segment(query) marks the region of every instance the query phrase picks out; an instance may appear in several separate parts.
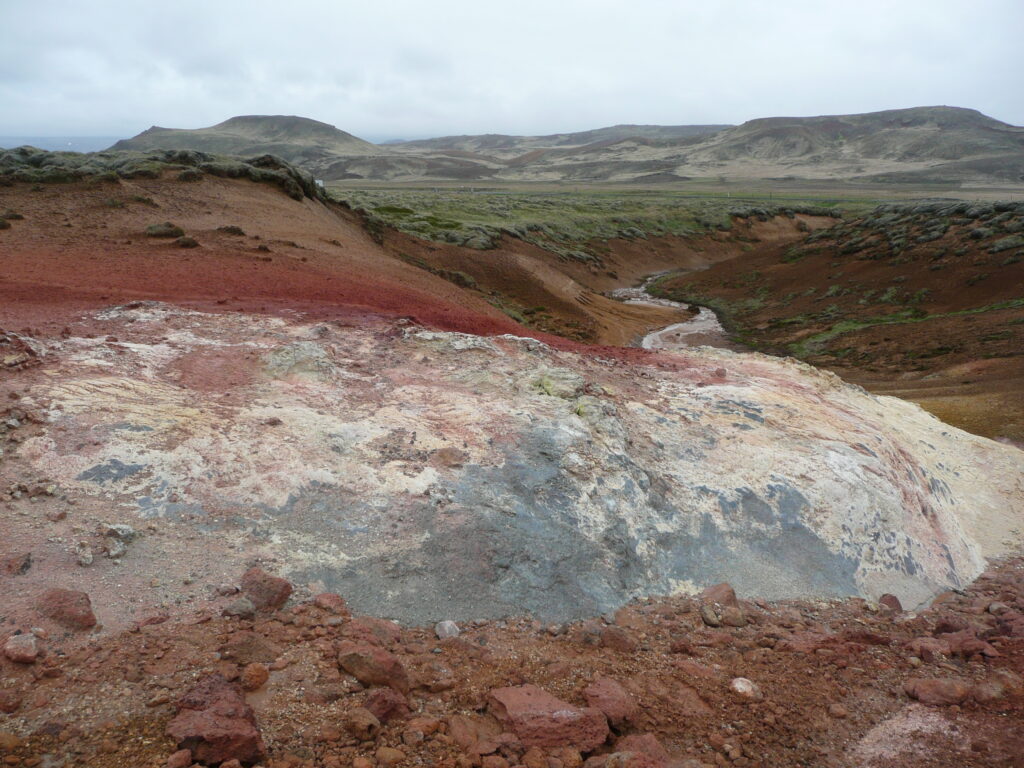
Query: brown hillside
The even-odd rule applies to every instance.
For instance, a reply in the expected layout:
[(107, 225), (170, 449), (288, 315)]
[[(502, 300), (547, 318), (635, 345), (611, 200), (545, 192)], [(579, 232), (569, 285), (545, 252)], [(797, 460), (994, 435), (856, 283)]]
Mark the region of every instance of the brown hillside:
[(798, 246), (758, 250), (700, 273), (664, 280), (658, 291), (669, 298), (695, 300), (717, 308), (744, 341), (759, 348), (800, 357), (880, 392), (896, 394), (917, 401), (951, 423), (985, 435), (1024, 439), (1024, 300), (1024, 205), (1011, 203), (982, 204), (939, 202), (913, 205), (884, 205), (869, 216), (810, 234)]

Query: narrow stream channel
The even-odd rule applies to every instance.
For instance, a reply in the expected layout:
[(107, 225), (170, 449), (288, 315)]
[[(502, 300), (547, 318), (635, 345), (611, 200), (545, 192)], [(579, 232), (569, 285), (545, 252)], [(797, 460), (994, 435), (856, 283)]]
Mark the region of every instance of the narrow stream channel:
[[(730, 341), (728, 335), (713, 311), (705, 307), (699, 307), (697, 312), (690, 319), (655, 330), (645, 335), (638, 345), (646, 349), (681, 350), (689, 347), (709, 346), (736, 350), (740, 347)], [(691, 311), (689, 305), (655, 297), (648, 293), (647, 289), (651, 282), (665, 273), (648, 276), (640, 287), (622, 288), (611, 291), (609, 296), (625, 303), (677, 308), (683, 311)]]

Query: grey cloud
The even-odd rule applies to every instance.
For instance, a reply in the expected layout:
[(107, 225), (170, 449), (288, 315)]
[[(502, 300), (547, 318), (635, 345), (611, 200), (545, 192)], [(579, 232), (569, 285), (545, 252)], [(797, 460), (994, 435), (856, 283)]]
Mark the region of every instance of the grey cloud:
[(4, 0), (5, 40), (0, 52), (0, 134), (133, 134), (153, 124), (178, 127), (205, 126), (239, 113), (298, 114), (330, 122), (356, 134), (376, 138), (486, 132), (549, 133), (627, 122), (675, 123), (734, 122), (769, 115), (842, 113), (930, 104), (971, 106), (1004, 121), (1024, 124), (1024, 96), (1016, 81), (1024, 67), (1024, 49), (1017, 38), (1024, 25), (1024, 5), (1017, 0), (978, 0), (969, 9), (951, 0), (862, 0), (856, 3), (810, 0), (767, 3), (760, 0), (615, 0), (521, 0), (514, 4), (440, 0), (431, 3), (385, 0), (372, 4), (351, 1), (181, 0), (171, 5), (117, 0)]

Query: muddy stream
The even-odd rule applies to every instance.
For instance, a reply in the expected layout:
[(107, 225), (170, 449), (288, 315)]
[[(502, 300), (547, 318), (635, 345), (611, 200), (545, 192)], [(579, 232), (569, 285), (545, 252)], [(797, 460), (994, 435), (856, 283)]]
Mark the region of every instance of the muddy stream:
[(713, 311), (705, 307), (694, 307), (690, 305), (656, 297), (647, 292), (649, 284), (666, 273), (657, 273), (646, 278), (640, 287), (622, 288), (610, 292), (609, 296), (628, 304), (635, 304), (677, 308), (683, 312), (691, 312), (697, 310), (690, 318), (650, 332), (641, 339), (639, 345), (646, 349), (680, 350), (688, 347), (709, 346), (736, 350), (742, 348), (730, 340), (728, 335)]

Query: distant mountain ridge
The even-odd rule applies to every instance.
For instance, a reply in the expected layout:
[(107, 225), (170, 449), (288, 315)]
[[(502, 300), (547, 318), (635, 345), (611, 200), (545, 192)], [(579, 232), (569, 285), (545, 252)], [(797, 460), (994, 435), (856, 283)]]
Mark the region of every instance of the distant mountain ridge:
[(328, 124), (295, 116), (239, 116), (212, 127), (194, 130), (154, 128), (112, 146), (113, 150), (189, 149), (224, 154), (275, 154), (326, 180), (422, 181), (439, 180), (485, 181), (666, 182), (688, 178), (757, 179), (797, 178), (906, 183), (988, 184), (1024, 183), (1024, 128), (1003, 123), (972, 109), (937, 106), (848, 115), (758, 118), (739, 125), (619, 125), (587, 131), (540, 136), (472, 135), (372, 144)]
[(728, 124), (664, 126), (656, 125), (633, 125), (625, 124), (580, 132), (556, 134), (541, 136), (520, 136), (497, 134), (450, 136), (421, 140), (392, 142), (388, 145), (397, 149), (429, 149), (440, 150), (449, 149), (470, 151), (487, 150), (524, 150), (528, 148), (583, 146), (597, 142), (630, 138), (664, 139), (689, 138), (710, 134), (732, 126)]
[(298, 116), (267, 116), (252, 115), (233, 117), (214, 126), (198, 129), (171, 129), (154, 126), (130, 139), (118, 141), (109, 149), (146, 151), (158, 149), (190, 149), (221, 154), (252, 155), (267, 153), (276, 154), (291, 162), (309, 161), (323, 155), (341, 155), (345, 156), (374, 154), (379, 151), (376, 146), (326, 123)]

